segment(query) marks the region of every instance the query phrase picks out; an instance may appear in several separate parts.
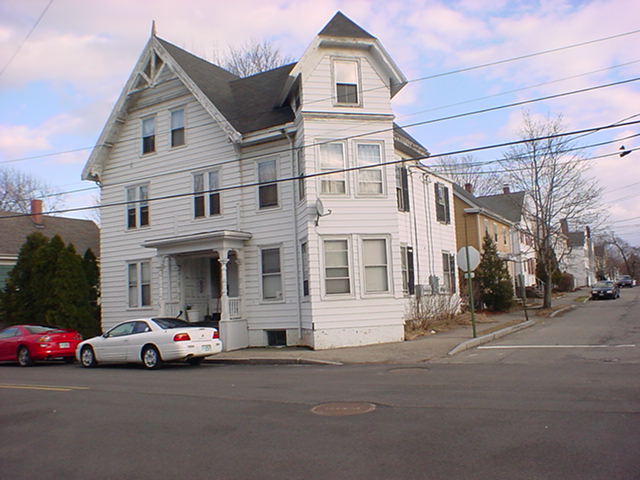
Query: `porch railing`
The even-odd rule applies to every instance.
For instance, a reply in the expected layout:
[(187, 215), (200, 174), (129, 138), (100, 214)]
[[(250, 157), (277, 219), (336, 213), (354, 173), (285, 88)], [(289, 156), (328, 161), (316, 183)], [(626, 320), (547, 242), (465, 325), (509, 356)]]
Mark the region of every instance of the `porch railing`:
[(233, 319), (241, 318), (241, 299), (237, 297), (228, 297), (229, 315), (232, 320)]

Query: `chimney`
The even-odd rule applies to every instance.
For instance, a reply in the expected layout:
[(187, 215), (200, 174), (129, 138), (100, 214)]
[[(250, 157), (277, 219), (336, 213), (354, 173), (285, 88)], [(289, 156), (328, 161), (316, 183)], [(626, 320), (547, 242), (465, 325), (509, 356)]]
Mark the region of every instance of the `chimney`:
[(591, 231), (589, 226), (586, 226), (585, 229), (585, 234), (587, 238), (591, 238)]
[(470, 183), (466, 183), (464, 186), (465, 189), (468, 193), (473, 194), (473, 185)]
[(562, 219), (560, 222), (561, 230), (562, 233), (566, 235), (567, 233), (568, 235), (569, 231), (567, 221), (566, 219)]
[(31, 199), (31, 218), (36, 226), (43, 226), (42, 207), (43, 202), (39, 199)]
[(510, 192), (510, 188), (509, 184), (504, 184), (503, 187), (503, 193), (505, 194), (509, 194)]

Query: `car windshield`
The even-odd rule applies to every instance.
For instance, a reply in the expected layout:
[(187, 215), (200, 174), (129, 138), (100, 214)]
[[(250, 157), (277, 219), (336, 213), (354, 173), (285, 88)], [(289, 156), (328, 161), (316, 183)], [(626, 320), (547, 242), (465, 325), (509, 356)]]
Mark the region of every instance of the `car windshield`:
[(25, 328), (32, 334), (39, 334), (47, 332), (52, 333), (61, 333), (64, 331), (55, 327), (39, 326), (26, 326)]
[(183, 320), (175, 318), (154, 318), (152, 319), (160, 328), (165, 329), (182, 328), (192, 326)]
[(604, 288), (611, 287), (613, 286), (613, 282), (608, 282), (602, 281), (596, 283), (595, 287), (599, 287)]

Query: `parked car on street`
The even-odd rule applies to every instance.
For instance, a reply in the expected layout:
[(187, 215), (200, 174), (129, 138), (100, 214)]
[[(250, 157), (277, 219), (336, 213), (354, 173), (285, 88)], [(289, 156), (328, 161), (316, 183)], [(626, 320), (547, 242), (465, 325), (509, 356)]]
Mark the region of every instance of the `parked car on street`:
[(596, 300), (602, 298), (607, 298), (614, 299), (620, 297), (620, 289), (616, 283), (612, 281), (599, 281), (592, 287), (591, 296), (591, 300)]
[(142, 363), (146, 368), (153, 369), (161, 367), (163, 362), (178, 361), (186, 361), (192, 365), (199, 365), (205, 357), (221, 352), (222, 347), (217, 328), (198, 327), (176, 318), (161, 317), (159, 318), (145, 318), (123, 322), (115, 326), (101, 336), (91, 338), (79, 344), (76, 350), (76, 356), (83, 367), (92, 367), (99, 363)]
[(7, 362), (18, 362), (20, 366), (27, 367), (40, 360), (63, 359), (67, 363), (72, 363), (75, 358), (75, 351), (77, 346), (82, 340), (82, 336), (76, 331), (62, 329), (50, 326), (32, 325), (14, 325), (0, 330), (0, 361)]
[(634, 279), (629, 275), (622, 275), (616, 280), (616, 284), (621, 287), (624, 288), (624, 287), (628, 287), (630, 288), (634, 286)]

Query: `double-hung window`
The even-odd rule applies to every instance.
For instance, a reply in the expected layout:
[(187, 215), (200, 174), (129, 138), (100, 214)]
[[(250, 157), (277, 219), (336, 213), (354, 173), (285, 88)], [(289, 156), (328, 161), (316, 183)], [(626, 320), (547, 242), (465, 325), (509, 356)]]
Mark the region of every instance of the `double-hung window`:
[[(305, 164), (304, 151), (302, 145), (297, 151), (296, 162), (296, 166), (297, 176), (301, 177), (305, 177)], [(306, 194), (305, 187), (305, 178), (300, 178), (297, 183), (298, 185), (298, 200), (300, 201), (304, 200)]]
[(219, 171), (214, 171), (193, 174), (193, 187), (194, 195), (193, 199), (194, 205), (194, 217), (198, 218), (220, 214), (220, 193), (215, 191), (220, 188)]
[(456, 291), (455, 259), (454, 255), (444, 252), (442, 254), (444, 285), (444, 289), (446, 293), (454, 294)]
[(282, 278), (281, 271), (280, 248), (266, 248), (261, 250), (261, 265), (262, 287), (262, 299), (268, 301), (273, 301), (282, 300), (283, 296), (282, 291)]
[(413, 248), (409, 246), (401, 246), (401, 261), (402, 279), (403, 293), (410, 295), (415, 294), (415, 288), (414, 269)]
[(155, 131), (156, 127), (155, 122), (155, 117), (150, 117), (142, 119), (142, 153), (145, 154), (155, 152)]
[(151, 305), (151, 295), (150, 286), (151, 282), (150, 267), (150, 261), (141, 261), (127, 264), (128, 282), (128, 304), (130, 308), (147, 307)]
[(449, 189), (444, 185), (440, 183), (434, 183), (435, 192), (436, 206), (436, 211), (437, 221), (447, 224), (449, 224), (451, 220), (450, 217), (449, 194)]
[(358, 65), (357, 61), (343, 60), (334, 60), (335, 93), (336, 103), (352, 105), (359, 103), (358, 70)]
[[(326, 143), (320, 145), (320, 172), (326, 172), (345, 169), (344, 145), (341, 143)], [(321, 187), (320, 190), (322, 194), (346, 194), (346, 172), (341, 171), (334, 174), (320, 176)]]
[(349, 247), (348, 240), (344, 239), (338, 240), (324, 240), (325, 271), (325, 291), (327, 295), (340, 294), (349, 294), (351, 290), (349, 259)]
[(389, 291), (388, 268), (388, 259), (386, 241), (385, 239), (363, 239), (363, 252), (364, 274), (365, 293), (383, 293)]
[(181, 146), (185, 144), (185, 113), (184, 109), (179, 109), (171, 111), (171, 147)]
[(149, 215), (148, 194), (148, 185), (139, 185), (135, 186), (129, 187), (126, 190), (126, 199), (127, 203), (126, 208), (126, 213), (127, 229), (133, 229), (149, 225), (150, 221)]
[(383, 172), (382, 167), (371, 167), (371, 165), (381, 165), (381, 144), (370, 144), (358, 143), (356, 146), (358, 166), (362, 167), (367, 166), (368, 168), (358, 170), (358, 194), (363, 195), (379, 195), (383, 194)]
[(302, 293), (304, 297), (309, 296), (309, 270), (308, 247), (308, 243), (305, 241), (300, 244), (301, 267), (302, 271)]
[(397, 206), (399, 211), (406, 212), (410, 211), (409, 193), (408, 184), (408, 171), (407, 167), (403, 166), (396, 166), (396, 192)]
[(277, 177), (276, 159), (272, 159), (270, 160), (261, 161), (257, 163), (258, 175), (258, 180), (260, 184), (258, 188), (258, 200), (260, 209), (278, 206), (278, 187), (277, 183), (267, 183), (276, 181)]

